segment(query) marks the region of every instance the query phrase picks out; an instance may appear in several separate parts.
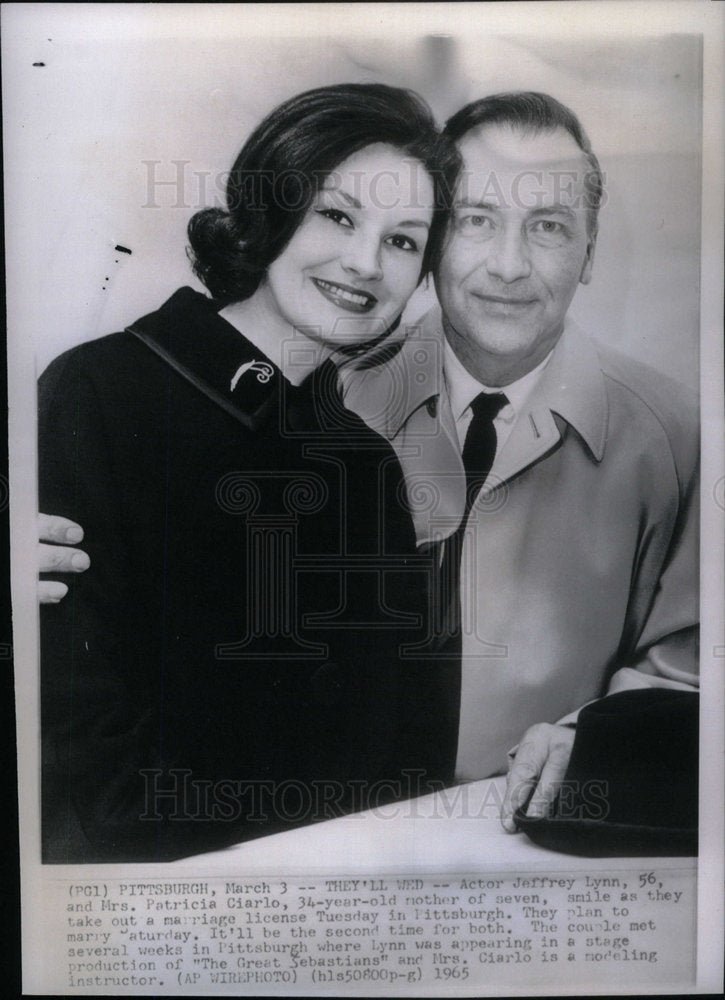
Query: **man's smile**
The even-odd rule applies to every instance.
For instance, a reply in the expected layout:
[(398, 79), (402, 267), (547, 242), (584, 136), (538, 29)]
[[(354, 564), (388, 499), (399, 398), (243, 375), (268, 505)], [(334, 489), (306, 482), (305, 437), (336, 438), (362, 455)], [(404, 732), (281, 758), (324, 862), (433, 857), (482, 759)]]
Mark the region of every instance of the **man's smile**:
[(312, 282), (324, 297), (337, 306), (352, 312), (361, 313), (368, 313), (377, 303), (377, 297), (349, 286), (336, 283), (317, 278), (312, 278)]
[(486, 306), (496, 310), (521, 309), (533, 305), (536, 301), (536, 297), (507, 296), (474, 291), (470, 293), (474, 298), (480, 301)]

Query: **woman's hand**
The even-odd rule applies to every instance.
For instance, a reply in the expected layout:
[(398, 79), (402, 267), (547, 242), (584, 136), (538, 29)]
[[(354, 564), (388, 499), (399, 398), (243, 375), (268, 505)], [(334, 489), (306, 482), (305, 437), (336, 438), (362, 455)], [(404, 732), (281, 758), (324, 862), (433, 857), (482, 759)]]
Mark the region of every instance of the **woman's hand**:
[[(39, 557), (39, 573), (83, 573), (90, 565), (89, 556), (83, 551), (72, 546), (82, 540), (84, 533), (82, 527), (74, 522), (60, 516), (42, 514), (38, 514)], [(68, 591), (67, 585), (58, 581), (38, 580), (38, 598), (40, 603), (59, 603)]]

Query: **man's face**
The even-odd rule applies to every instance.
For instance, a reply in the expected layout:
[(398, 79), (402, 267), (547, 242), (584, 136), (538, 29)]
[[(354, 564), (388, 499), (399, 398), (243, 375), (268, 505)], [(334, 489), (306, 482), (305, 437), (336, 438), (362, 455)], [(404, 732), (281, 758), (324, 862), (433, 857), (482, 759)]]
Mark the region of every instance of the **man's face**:
[(444, 316), (444, 329), (453, 349), (472, 374), (488, 384), (506, 384), (535, 367), (555, 345), (562, 331), (566, 313), (578, 283), (590, 281), (595, 239), (588, 231), (586, 175), (588, 166), (585, 156), (565, 129), (527, 134), (504, 125), (489, 125), (468, 133), (459, 143), (464, 165), (457, 191), (443, 256), (436, 275), (436, 288)]

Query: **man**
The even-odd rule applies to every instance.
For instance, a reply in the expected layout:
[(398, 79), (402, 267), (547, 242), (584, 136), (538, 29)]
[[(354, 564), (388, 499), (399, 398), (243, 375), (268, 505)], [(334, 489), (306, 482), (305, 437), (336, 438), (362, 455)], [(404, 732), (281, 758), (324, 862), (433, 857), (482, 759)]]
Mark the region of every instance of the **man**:
[[(401, 460), (416, 516), (419, 544), (429, 544), (466, 524), (461, 564), (462, 662), (455, 739), (455, 778), (468, 781), (505, 771), (508, 749), (514, 751), (501, 818), (507, 831), (515, 830), (513, 810), (533, 792), (528, 815), (543, 815), (564, 776), (573, 741), (576, 710), (588, 701), (627, 688), (651, 686), (689, 687), (696, 683), (697, 561), (696, 478), (698, 439), (696, 406), (686, 391), (654, 371), (594, 343), (566, 317), (577, 287), (591, 279), (603, 187), (600, 167), (573, 113), (545, 94), (522, 93), (491, 96), (462, 108), (445, 126), (462, 154), (463, 165), (446, 244), (434, 278), (439, 302), (387, 370), (366, 372), (347, 390), (346, 403), (390, 438)], [(471, 426), (480, 392), (503, 395), (493, 420), (496, 448), (484, 486), (468, 478), (468, 505), (465, 501), (465, 453), (491, 428)]]
[[(528, 815), (542, 815), (555, 795), (569, 761), (577, 710), (589, 701), (626, 688), (654, 686), (688, 688), (696, 684), (697, 563), (697, 415), (694, 401), (684, 389), (657, 373), (591, 341), (566, 315), (575, 290), (591, 278), (603, 187), (600, 166), (575, 115), (543, 94), (522, 93), (491, 96), (461, 109), (445, 128), (464, 160), (445, 248), (434, 278), (441, 309), (432, 310), (393, 360), (345, 378), (345, 404), (391, 440), (403, 467), (420, 545), (432, 546), (442, 567), (428, 653), (441, 692), (441, 716), (423, 720), (450, 758), (450, 774), (461, 782), (509, 771), (501, 822), (513, 832), (515, 808), (530, 796)], [(460, 581), (460, 630), (448, 585)]]

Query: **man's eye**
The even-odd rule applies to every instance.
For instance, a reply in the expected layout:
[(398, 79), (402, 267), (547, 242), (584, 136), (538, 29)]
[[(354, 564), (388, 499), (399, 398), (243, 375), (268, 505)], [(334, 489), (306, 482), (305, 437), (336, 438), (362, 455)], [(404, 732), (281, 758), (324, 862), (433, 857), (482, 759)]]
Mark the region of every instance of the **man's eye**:
[(395, 247), (406, 251), (417, 252), (419, 248), (417, 242), (408, 236), (401, 234), (395, 234), (387, 238), (386, 242)]
[(544, 219), (536, 221), (533, 225), (534, 232), (538, 232), (545, 235), (550, 235), (559, 234), (564, 231), (564, 227), (562, 223), (557, 221)]
[(337, 224), (348, 228), (352, 228), (352, 222), (348, 215), (339, 209), (331, 208), (324, 208), (322, 209), (317, 209), (317, 214), (329, 219)]
[(479, 229), (484, 230), (492, 227), (492, 221), (488, 216), (480, 214), (471, 214), (458, 217), (458, 223), (459, 227), (465, 230), (470, 230)]
[(545, 248), (563, 246), (570, 238), (570, 230), (565, 223), (554, 219), (541, 219), (532, 221), (529, 231), (530, 239), (536, 244)]

